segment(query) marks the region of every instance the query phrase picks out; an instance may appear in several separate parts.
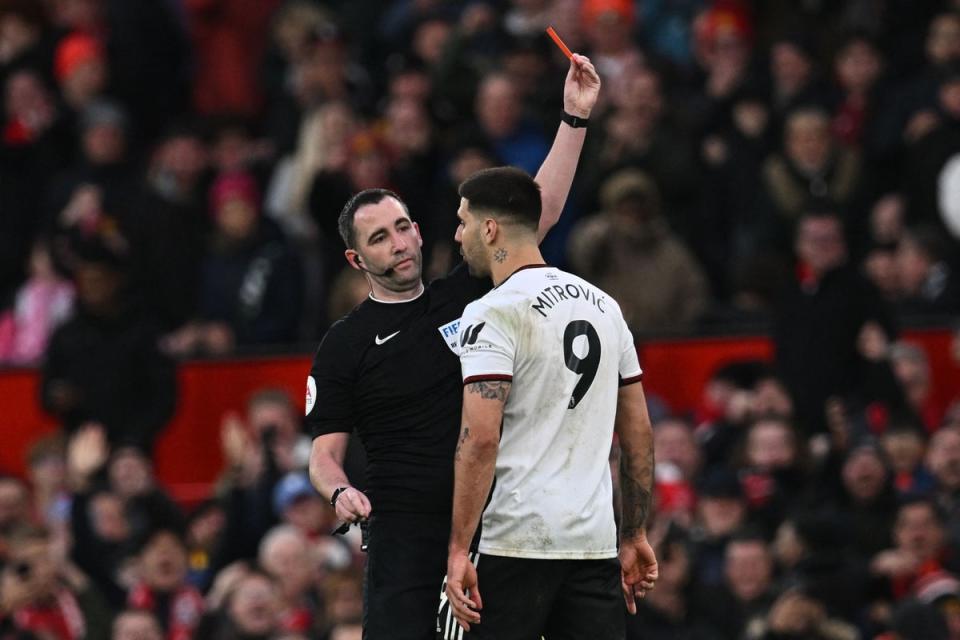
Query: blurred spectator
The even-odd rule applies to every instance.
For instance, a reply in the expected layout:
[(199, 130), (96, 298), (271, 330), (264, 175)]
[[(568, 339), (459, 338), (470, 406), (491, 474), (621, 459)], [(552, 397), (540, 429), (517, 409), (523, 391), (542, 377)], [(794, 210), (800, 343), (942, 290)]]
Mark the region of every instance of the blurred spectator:
[(889, 353), (890, 366), (894, 375), (911, 410), (930, 434), (941, 426), (944, 410), (935, 401), (932, 394), (932, 383), (930, 365), (926, 353), (918, 346), (905, 342), (897, 342), (890, 346)]
[(357, 270), (345, 267), (337, 275), (332, 283), (327, 311), (327, 322), (332, 324), (346, 315), (367, 298), (371, 292), (369, 284), (364, 274)]
[(585, 193), (581, 198), (587, 205), (594, 206), (603, 182), (612, 174), (624, 168), (640, 169), (649, 175), (659, 188), (664, 203), (662, 212), (672, 228), (683, 236), (689, 232), (688, 213), (697, 201), (698, 185), (698, 169), (693, 156), (694, 146), (689, 140), (665, 94), (662, 76), (653, 68), (639, 64), (633, 64), (625, 68), (619, 81), (611, 87), (612, 109), (598, 121), (597, 131), (588, 136), (583, 157), (581, 179)]
[(170, 498), (156, 485), (149, 460), (135, 447), (118, 447), (110, 454), (102, 427), (90, 423), (81, 428), (70, 440), (67, 452), (68, 477), (72, 491), (71, 530), (74, 542), (72, 558), (95, 582), (103, 594), (115, 606), (123, 603), (130, 579), (128, 562), (135, 546), (157, 528), (178, 528), (182, 526), (182, 513)]
[[(309, 455), (310, 439), (300, 432), (300, 421), (287, 392), (267, 388), (254, 393), (248, 401), (246, 421), (234, 414), (226, 414), (221, 423), (221, 441), (225, 466), (220, 488), (225, 518), (224, 528), (211, 561), (211, 571), (216, 572), (236, 560), (255, 557), (263, 535), (280, 520), (275, 503), (275, 487), (286, 473), (305, 468)], [(304, 521), (310, 521), (312, 512), (308, 507)]]
[(197, 631), (196, 636), (213, 640), (267, 640), (280, 630), (280, 600), (279, 589), (270, 576), (261, 570), (249, 569), (236, 580), (226, 598), (217, 611), (208, 613)]
[(773, 534), (777, 525), (793, 506), (803, 498), (807, 482), (807, 475), (801, 438), (788, 419), (772, 416), (758, 418), (747, 430), (744, 444), (742, 465), (739, 474), (747, 502), (749, 513), (749, 519), (769, 535)]
[(264, 55), (271, 16), (282, 2), (278, 0), (189, 0), (184, 4), (188, 15), (195, 58), (196, 76), (193, 80), (193, 103), (198, 112), (204, 114), (234, 113), (249, 116), (254, 115), (261, 106), (261, 98), (255, 72)]
[[(309, 215), (309, 198), (311, 189), (318, 173), (337, 173), (345, 168), (348, 155), (348, 142), (358, 127), (355, 115), (345, 102), (329, 101), (306, 115), (301, 125), (295, 152), (279, 161), (272, 177), (266, 198), (265, 207), (267, 214), (274, 218), (293, 239), (314, 239), (319, 230)], [(332, 245), (334, 238), (324, 238), (326, 245)], [(334, 230), (328, 225), (323, 231), (328, 232)]]
[(838, 459), (836, 469), (837, 477), (820, 485), (832, 495), (814, 503), (827, 510), (845, 515), (846, 529), (851, 553), (864, 561), (891, 545), (892, 529), (897, 509), (897, 496), (893, 485), (891, 469), (884, 452), (879, 445), (867, 440), (850, 448), (849, 452)]
[(670, 640), (682, 638), (696, 638), (700, 640), (718, 640), (724, 637), (719, 631), (704, 621), (691, 601), (690, 594), (694, 581), (691, 570), (692, 559), (683, 534), (671, 527), (656, 548), (659, 573), (657, 588), (637, 604), (637, 616), (628, 616), (626, 637), (630, 640)]
[(280, 620), (279, 627), (285, 631), (308, 633), (315, 626), (318, 604), (317, 595), (312, 589), (314, 567), (310, 554), (310, 544), (307, 537), (300, 529), (290, 525), (281, 525), (269, 531), (262, 540), (258, 556), (259, 562), (266, 572), (272, 576), (278, 588)]
[(157, 617), (165, 631), (165, 640), (191, 640), (203, 612), (204, 604), (200, 591), (186, 582), (188, 566), (187, 548), (179, 531), (167, 528), (159, 528), (148, 533), (141, 543), (137, 557), (137, 572), (139, 580), (131, 589), (128, 596), (128, 604), (130, 608), (150, 611)]
[(83, 33), (74, 33), (67, 36), (59, 43), (55, 54), (54, 69), (61, 93), (66, 104), (74, 113), (81, 113), (105, 92), (108, 81), (108, 71), (104, 49), (100, 41), (93, 36)]
[(41, 202), (50, 186), (50, 177), (69, 164), (74, 154), (72, 129), (57, 106), (50, 88), (39, 72), (26, 68), (16, 70), (3, 79), (3, 111), (0, 135), (0, 173), (5, 177), (0, 182), (0, 294), (0, 306), (8, 306), (24, 277), (30, 251), (41, 224)]
[(942, 183), (946, 174), (945, 168), (960, 147), (960, 59), (938, 71), (936, 91), (930, 108), (914, 117), (926, 119), (924, 126), (915, 136), (908, 139), (908, 146), (904, 153), (902, 182), (908, 199), (908, 222), (912, 225), (931, 225), (942, 227), (940, 216), (940, 203), (947, 194), (943, 193), (944, 188), (954, 187), (953, 183)]
[(926, 449), (925, 435), (918, 429), (911, 425), (903, 424), (893, 424), (882, 435), (880, 441), (886, 457), (890, 462), (895, 489), (902, 495), (927, 495), (933, 487), (934, 482), (929, 472), (923, 465), (924, 453)]
[(770, 48), (771, 103), (774, 113), (781, 117), (803, 105), (822, 105), (826, 100), (825, 92), (819, 84), (815, 55), (812, 43), (803, 32), (795, 32), (775, 39)]
[(189, 564), (187, 579), (188, 583), (205, 592), (214, 580), (214, 558), (225, 530), (226, 522), (225, 510), (218, 500), (211, 498), (202, 503), (190, 512), (186, 522), (185, 533), (185, 541), (188, 551), (188, 560)]
[(889, 192), (878, 198), (871, 207), (869, 225), (869, 237), (875, 242), (883, 244), (897, 244), (902, 237), (905, 229), (905, 213), (906, 203), (902, 194), (898, 192)]
[(70, 282), (63, 278), (55, 269), (48, 244), (40, 240), (34, 244), (30, 255), (28, 280), (17, 291), (13, 310), (0, 313), (0, 362), (23, 365), (36, 364), (42, 359), (52, 332), (71, 315), (74, 299), (74, 289)]
[(616, 82), (628, 66), (641, 61), (641, 54), (634, 43), (635, 17), (636, 10), (634, 4), (626, 0), (585, 0), (582, 4), (582, 23), (586, 34), (591, 57), (600, 75), (612, 82)]
[(734, 536), (726, 545), (724, 564), (725, 585), (704, 590), (700, 593), (698, 602), (713, 627), (721, 632), (724, 638), (734, 640), (741, 637), (756, 620), (765, 616), (775, 597), (773, 585), (773, 561), (770, 549), (762, 537), (747, 531)]
[(691, 235), (693, 247), (704, 264), (714, 290), (719, 296), (726, 297), (730, 292), (737, 265), (755, 249), (752, 245), (756, 213), (758, 209), (756, 184), (761, 174), (761, 168), (772, 147), (770, 110), (759, 91), (746, 86), (731, 97), (731, 120), (705, 135), (702, 142), (701, 155), (706, 168), (699, 217)]
[(873, 321), (888, 339), (893, 334), (892, 321), (878, 294), (847, 262), (847, 252), (841, 220), (829, 210), (811, 210), (799, 220), (795, 240), (797, 260), (796, 282), (791, 285), (778, 306), (774, 332), (778, 368), (784, 382), (793, 395), (799, 427), (805, 434), (827, 430), (824, 410), (826, 399), (832, 395), (848, 395), (864, 385), (864, 361), (857, 351), (857, 340), (866, 323)]
[(6, 0), (0, 7), (0, 84), (2, 84), (9, 69), (31, 67), (39, 69), (46, 69), (50, 67), (50, 47), (47, 17), (43, 5), (32, 0)]
[(744, 526), (747, 516), (747, 505), (741, 484), (733, 471), (726, 469), (715, 469), (707, 471), (697, 487), (698, 497), (696, 508), (696, 517), (691, 533), (694, 566), (692, 572), (695, 583), (709, 588), (722, 586), (724, 578), (724, 560), (726, 548), (732, 536)]
[(69, 528), (71, 501), (67, 483), (66, 454), (65, 443), (60, 435), (50, 435), (39, 439), (32, 444), (27, 453), (27, 471), (32, 497), (32, 514), (35, 521), (52, 531), (59, 532)]
[(833, 58), (833, 77), (835, 85), (832, 126), (833, 135), (846, 146), (863, 147), (868, 131), (872, 131), (878, 109), (879, 93), (878, 89), (884, 68), (883, 58), (877, 42), (866, 33), (854, 31), (845, 36)]
[(335, 527), (335, 512), (329, 508), (327, 503), (313, 487), (304, 471), (287, 473), (276, 485), (273, 496), (275, 514), (278, 518), (294, 527), (303, 535), (313, 539), (326, 534)]
[(860, 636), (857, 628), (852, 625), (830, 617), (825, 601), (812, 597), (803, 590), (790, 590), (780, 595), (772, 604), (767, 617), (744, 636), (749, 640), (760, 638), (767, 639), (801, 637), (807, 640), (855, 640)]
[(925, 463), (935, 479), (934, 498), (945, 516), (948, 540), (952, 548), (960, 548), (960, 429), (956, 426), (946, 426), (932, 435), (926, 451)]
[(627, 323), (636, 332), (653, 332), (690, 327), (705, 310), (708, 303), (707, 285), (703, 272), (681, 240), (670, 231), (661, 208), (660, 196), (656, 186), (646, 173), (627, 169), (613, 175), (600, 187), (603, 212), (581, 222), (571, 231), (569, 251), (570, 260), (576, 271), (605, 290), (617, 300)]
[(173, 413), (176, 391), (173, 364), (157, 350), (157, 332), (151, 323), (141, 317), (125, 296), (126, 276), (124, 258), (98, 242), (79, 246), (75, 272), (77, 292), (77, 310), (74, 316), (55, 331), (51, 339), (42, 373), (41, 400), (45, 409), (57, 417), (70, 433), (87, 420), (102, 422), (110, 442), (132, 442), (148, 450)]
[(952, 549), (946, 545), (943, 515), (933, 502), (924, 498), (915, 498), (905, 501), (899, 508), (894, 527), (894, 547), (878, 553), (872, 560), (870, 566), (871, 573), (881, 581), (884, 588), (883, 597), (895, 601), (902, 600), (913, 594), (921, 579), (938, 572), (955, 570), (957, 560)]
[(2, 610), (11, 613), (14, 627), (20, 631), (32, 633), (37, 637), (52, 640), (107, 639), (110, 615), (105, 603), (86, 578), (62, 558), (56, 557), (50, 534), (42, 529), (25, 528), (10, 540), (7, 564), (0, 575), (0, 592), (2, 596)]
[(156, 616), (149, 611), (142, 609), (128, 609), (115, 616), (113, 623), (111, 640), (163, 640), (164, 636), (159, 622)]
[(691, 103), (687, 108), (696, 123), (706, 131), (713, 131), (726, 125), (731, 120), (730, 106), (737, 93), (751, 78), (750, 64), (754, 37), (754, 28), (744, 7), (734, 3), (721, 3), (707, 8), (696, 16), (692, 25), (693, 32), (692, 47), (699, 73)]
[(189, 124), (171, 126), (161, 136), (152, 153), (136, 211), (131, 213), (132, 222), (129, 234), (133, 252), (136, 286), (149, 294), (144, 301), (165, 332), (180, 327), (197, 312), (200, 266), (210, 226), (204, 193), (209, 162), (209, 149), (198, 128)]
[(898, 245), (896, 260), (903, 299), (899, 308), (902, 314), (912, 316), (945, 316), (960, 313), (960, 284), (952, 270), (950, 260), (951, 248), (941, 231), (927, 226), (906, 232)]
[(762, 170), (762, 207), (753, 232), (761, 234), (754, 240), (760, 242), (752, 247), (752, 251), (786, 249), (794, 232), (795, 225), (813, 199), (827, 199), (834, 203), (835, 210), (848, 212), (848, 226), (853, 230), (858, 199), (862, 197), (864, 171), (859, 153), (855, 150), (837, 146), (831, 135), (829, 115), (819, 107), (802, 106), (786, 114), (783, 137), (783, 152), (772, 154), (764, 163)]
[(474, 107), (479, 128), (497, 155), (504, 163), (521, 168), (533, 175), (546, 156), (549, 149), (546, 139), (535, 123), (525, 117), (519, 91), (510, 77), (503, 73), (493, 72), (485, 76), (480, 82)]
[(282, 344), (296, 340), (298, 319), (303, 295), (299, 263), (280, 231), (272, 221), (262, 217), (258, 188), (249, 173), (223, 175), (210, 187), (211, 211), (215, 224), (208, 251), (201, 268), (199, 321), (185, 326), (166, 340), (166, 347), (173, 353), (185, 355), (198, 351), (218, 354), (227, 352), (239, 345)]
[(805, 594), (820, 601), (829, 615), (847, 620), (856, 620), (866, 602), (869, 583), (866, 559), (852, 553), (844, 527), (846, 523), (841, 513), (823, 509), (810, 511), (800, 510), (785, 519), (778, 528), (773, 547), (780, 566), (779, 582), (783, 590), (802, 589)]
[(30, 499), (29, 490), (20, 479), (9, 476), (0, 476), (0, 539), (7, 539), (19, 525), (26, 521), (29, 513), (29, 505)]
[(654, 448), (656, 464), (666, 463), (674, 465), (680, 473), (681, 477), (690, 483), (697, 480), (701, 464), (701, 454), (693, 434), (693, 430), (690, 424), (681, 418), (667, 418), (654, 423)]
[(861, 264), (862, 273), (876, 289), (884, 301), (891, 306), (896, 304), (899, 300), (901, 293), (900, 277), (897, 260), (897, 245), (893, 243), (873, 243), (867, 248)]

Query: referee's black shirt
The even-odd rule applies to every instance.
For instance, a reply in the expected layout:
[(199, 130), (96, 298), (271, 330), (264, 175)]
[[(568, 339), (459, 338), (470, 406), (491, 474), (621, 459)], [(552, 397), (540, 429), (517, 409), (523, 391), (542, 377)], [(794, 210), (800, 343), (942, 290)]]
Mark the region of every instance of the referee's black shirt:
[(316, 385), (315, 405), (306, 417), (314, 436), (357, 430), (368, 456), (367, 493), (375, 512), (450, 513), (452, 503), (454, 451), (461, 423), (462, 387), (459, 359), (448, 343), (456, 339), (455, 326), (465, 307), (491, 289), (490, 280), (470, 277), (463, 262), (449, 274), (430, 283), (416, 300), (387, 304), (369, 298), (330, 328), (318, 348), (310, 374)]

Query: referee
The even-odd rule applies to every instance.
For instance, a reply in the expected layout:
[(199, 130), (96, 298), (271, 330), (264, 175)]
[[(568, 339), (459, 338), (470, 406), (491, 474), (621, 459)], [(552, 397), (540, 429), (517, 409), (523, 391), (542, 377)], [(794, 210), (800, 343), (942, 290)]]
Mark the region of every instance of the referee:
[[(372, 289), (369, 298), (329, 329), (318, 348), (307, 383), (307, 420), (315, 434), (310, 461), (310, 480), (334, 505), (339, 518), (350, 522), (369, 521), (369, 539), (364, 594), (364, 639), (423, 640), (436, 637), (439, 596), (446, 567), (446, 547), (449, 538), (453, 480), (453, 456), (460, 425), (462, 396), (458, 350), (468, 336), (460, 334), (459, 320), (466, 305), (490, 289), (489, 279), (472, 278), (463, 264), (425, 287), (421, 278), (421, 236), (404, 203), (390, 190), (372, 189), (358, 193), (347, 202), (338, 221), (349, 265), (365, 273)], [(601, 81), (588, 58), (574, 54), (564, 85), (564, 114), (551, 150), (535, 178), (542, 188), (544, 205), (537, 233), (539, 240), (556, 223), (568, 194), (585, 136), (585, 125), (598, 96)], [(367, 493), (351, 488), (342, 466), (349, 434), (356, 429), (368, 455)]]

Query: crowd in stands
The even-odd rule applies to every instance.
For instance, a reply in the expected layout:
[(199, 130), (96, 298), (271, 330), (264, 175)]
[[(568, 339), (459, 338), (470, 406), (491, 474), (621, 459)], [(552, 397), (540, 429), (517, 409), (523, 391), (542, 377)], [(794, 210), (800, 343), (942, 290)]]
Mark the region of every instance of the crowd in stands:
[(336, 224), (341, 206), (358, 189), (387, 186), (401, 195), (422, 230), (425, 278), (440, 276), (456, 263), (457, 184), (479, 169), (508, 163), (535, 173), (558, 125), (566, 60), (542, 33), (551, 24), (575, 51), (590, 55), (604, 82), (569, 203), (543, 247), (549, 262), (581, 274), (616, 297), (636, 336), (723, 329), (770, 331), (777, 351), (773, 363), (738, 362), (717, 370), (690, 416), (650, 400), (655, 421), (658, 510), (653, 528), (662, 576), (630, 622), (629, 638), (911, 638), (960, 640), (960, 408), (932, 403), (929, 365), (923, 351), (899, 338), (905, 325), (952, 322), (960, 312), (960, 2), (953, 0), (183, 0), (0, 0), (0, 364), (41, 368), (40, 403), (63, 427), (62, 437), (38, 441), (29, 453), (29, 477), (0, 476), (0, 638), (274, 639), (360, 638), (360, 532), (332, 537), (333, 515), (303, 475), (309, 444), (290, 398), (270, 389), (252, 398), (245, 416), (227, 416), (221, 428), (225, 469), (209, 502), (177, 505), (152, 476), (152, 445), (176, 409), (176, 359), (311, 343), (369, 293), (363, 274), (346, 266)]

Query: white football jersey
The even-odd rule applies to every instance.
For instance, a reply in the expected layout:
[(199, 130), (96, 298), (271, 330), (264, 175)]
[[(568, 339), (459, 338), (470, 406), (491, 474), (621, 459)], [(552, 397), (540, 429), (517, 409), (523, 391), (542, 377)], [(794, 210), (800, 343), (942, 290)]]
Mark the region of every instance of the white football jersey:
[(460, 325), (461, 361), (464, 383), (509, 379), (512, 384), (505, 407), (492, 496), (483, 514), (479, 551), (486, 554), (511, 557), (553, 559), (595, 559), (616, 557), (617, 547), (608, 456), (612, 441), (619, 386), (639, 381), (642, 375), (633, 340), (617, 303), (603, 291), (579, 277), (549, 266), (525, 267), (465, 309)]

